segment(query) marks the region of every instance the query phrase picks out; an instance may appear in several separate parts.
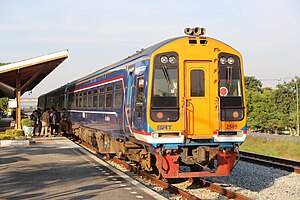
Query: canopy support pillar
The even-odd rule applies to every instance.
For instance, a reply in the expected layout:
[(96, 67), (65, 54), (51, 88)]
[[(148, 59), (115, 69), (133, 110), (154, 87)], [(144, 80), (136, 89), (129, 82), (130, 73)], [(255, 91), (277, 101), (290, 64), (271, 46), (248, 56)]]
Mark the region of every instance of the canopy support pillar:
[(16, 98), (17, 102), (16, 115), (16, 127), (17, 129), (21, 129), (21, 84), (20, 73), (18, 69), (16, 72)]

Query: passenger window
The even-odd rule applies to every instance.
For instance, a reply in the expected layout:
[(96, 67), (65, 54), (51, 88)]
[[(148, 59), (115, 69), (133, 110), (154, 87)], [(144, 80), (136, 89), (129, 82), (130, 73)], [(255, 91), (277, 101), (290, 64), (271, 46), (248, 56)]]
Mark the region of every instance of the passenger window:
[(84, 92), (83, 95), (83, 107), (87, 107), (87, 92)]
[(98, 104), (99, 108), (103, 108), (104, 106), (105, 99), (104, 92), (104, 87), (101, 87), (99, 90), (99, 100)]
[(94, 91), (93, 89), (92, 103), (92, 104), (94, 108), (97, 107), (98, 92), (98, 91), (96, 88)]
[(122, 103), (122, 83), (120, 82), (116, 83), (114, 85), (114, 107), (116, 108), (120, 108)]
[(106, 88), (106, 102), (105, 107), (107, 108), (111, 108), (112, 106), (112, 85), (107, 85)]
[(140, 120), (142, 119), (143, 113), (143, 105), (144, 89), (144, 76), (139, 76), (141, 77), (137, 77), (137, 81), (136, 94), (136, 99), (135, 110), (137, 113), (137, 119)]
[(79, 106), (79, 98), (78, 94), (79, 93), (75, 94), (75, 107), (78, 108)]
[[(67, 107), (70, 108), (74, 108), (74, 92), (68, 92), (67, 99), (68, 104)], [(65, 106), (62, 104), (61, 107), (62, 108)]]
[(88, 97), (87, 95), (88, 101), (88, 106), (86, 107), (92, 107), (93, 105), (93, 100), (92, 91), (88, 91)]
[(202, 70), (196, 69), (198, 70), (191, 70), (190, 75), (190, 96), (193, 97), (204, 97), (205, 95), (205, 82), (204, 71)]
[(77, 107), (83, 107), (83, 103), (82, 94), (81, 92), (79, 95), (79, 106)]

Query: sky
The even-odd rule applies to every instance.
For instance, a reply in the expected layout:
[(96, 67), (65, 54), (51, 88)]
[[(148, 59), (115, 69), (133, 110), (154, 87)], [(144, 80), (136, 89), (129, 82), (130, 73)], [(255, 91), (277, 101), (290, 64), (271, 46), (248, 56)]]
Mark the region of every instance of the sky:
[(26, 94), (22, 97), (36, 97), (71, 81), (91, 73), (99, 69), (122, 59), (142, 48), (148, 47), (166, 39), (184, 35), (183, 31), (185, 27), (206, 27), (206, 36), (220, 40), (233, 47), (242, 54), (246, 76), (254, 76), (262, 81), (265, 85), (277, 83), (276, 79), (290, 79), (300, 75), (300, 0), (253, 0), (249, 1), (233, 0), (216, 0), (212, 1), (192, 0), (153, 0), (149, 1), (135, 0), (116, 0), (112, 1), (94, 0), (0, 0), (0, 62), (14, 62), (62, 50), (68, 48), (70, 56), (37, 86), (33, 90), (30, 96)]

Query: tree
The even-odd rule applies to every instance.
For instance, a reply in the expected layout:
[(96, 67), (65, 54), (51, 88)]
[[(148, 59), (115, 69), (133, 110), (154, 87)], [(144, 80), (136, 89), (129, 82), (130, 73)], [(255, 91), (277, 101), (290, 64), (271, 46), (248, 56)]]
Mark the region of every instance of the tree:
[(0, 98), (0, 110), (4, 113), (2, 114), (7, 115), (8, 109), (8, 101), (9, 101), (7, 97), (3, 97), (5, 98)]
[(5, 65), (10, 63), (1, 63), (0, 61), (0, 66)]
[[(275, 89), (269, 88), (262, 88), (261, 82), (254, 77), (245, 77), (246, 96), (248, 112), (248, 127), (252, 129), (256, 129), (263, 130), (267, 132), (277, 133), (281, 130), (288, 130), (292, 133), (296, 128), (296, 94), (295, 85), (296, 85), (294, 81), (289, 82), (285, 82), (282, 84), (278, 84)], [(296, 77), (297, 84), (300, 85), (300, 79)]]

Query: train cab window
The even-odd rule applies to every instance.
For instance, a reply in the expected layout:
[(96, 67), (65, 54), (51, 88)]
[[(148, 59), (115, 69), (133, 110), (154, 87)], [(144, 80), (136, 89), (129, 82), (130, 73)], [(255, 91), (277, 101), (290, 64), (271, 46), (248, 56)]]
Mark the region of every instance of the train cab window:
[(198, 70), (191, 70), (190, 73), (190, 96), (193, 97), (204, 97), (205, 95), (205, 80), (204, 71), (202, 70), (196, 69)]
[(241, 79), (241, 75), (240, 68), (238, 67), (232, 67), (226, 66), (228, 67), (221, 67), (219, 71), (219, 76), (220, 80), (219, 85), (220, 89), (222, 88), (226, 88), (226, 95), (222, 95), (221, 93), (221, 96), (234, 97), (241, 97), (242, 95)]
[(93, 107), (93, 100), (92, 91), (88, 91), (88, 97), (87, 95), (88, 100), (88, 104), (87, 107)]
[(144, 90), (144, 76), (139, 76), (141, 77), (137, 77), (136, 90), (136, 96), (135, 111), (137, 115), (137, 119), (140, 120), (142, 119), (143, 115), (143, 106)]
[(104, 91), (104, 87), (101, 87), (99, 90), (99, 94), (98, 98), (99, 96), (98, 100), (99, 102), (98, 101), (98, 106), (99, 108), (103, 108), (104, 106), (105, 98)]
[[(155, 57), (155, 64), (153, 80), (153, 85), (152, 98), (151, 107), (155, 109), (157, 108), (161, 109), (168, 108), (166, 109), (173, 108), (178, 108), (178, 72), (179, 74), (178, 65), (178, 56), (176, 52), (166, 53), (160, 54)], [(168, 62), (166, 63), (162, 63), (162, 59), (168, 59), (168, 57), (173, 59), (172, 63)]]
[(83, 107), (83, 102), (82, 93), (80, 93), (79, 96), (79, 106), (77, 107)]
[(87, 92), (84, 92), (83, 95), (82, 100), (83, 98), (83, 107), (87, 107)]
[(122, 83), (120, 82), (116, 83), (114, 85), (114, 108), (120, 108), (122, 103)]
[(106, 86), (106, 90), (105, 97), (106, 95), (105, 99), (105, 103), (106, 101), (105, 106), (107, 108), (111, 108), (112, 106), (112, 87), (113, 89), (112, 85), (108, 85)]
[(98, 92), (98, 91), (96, 88), (94, 91), (93, 89), (92, 102), (92, 107), (95, 107), (93, 108), (97, 107)]

